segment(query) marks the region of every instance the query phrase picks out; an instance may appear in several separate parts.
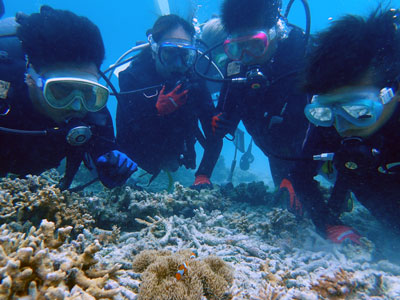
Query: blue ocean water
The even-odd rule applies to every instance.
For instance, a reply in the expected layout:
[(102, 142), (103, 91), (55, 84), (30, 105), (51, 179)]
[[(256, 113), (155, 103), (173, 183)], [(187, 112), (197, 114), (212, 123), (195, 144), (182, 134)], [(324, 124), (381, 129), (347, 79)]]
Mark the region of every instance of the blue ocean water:
[[(106, 58), (103, 65), (104, 70), (110, 65), (123, 53), (135, 45), (137, 41), (142, 41), (146, 39), (145, 32), (149, 29), (160, 14), (167, 9), (171, 12), (179, 14), (184, 17), (188, 17), (194, 12), (200, 23), (204, 22), (214, 14), (219, 14), (219, 10), (222, 0), (159, 0), (133, 1), (123, 0), (115, 1), (93, 0), (70, 0), (66, 1), (54, 0), (4, 0), (6, 11), (5, 17), (14, 16), (16, 12), (21, 11), (28, 14), (38, 11), (41, 5), (49, 5), (55, 8), (70, 10), (80, 15), (86, 16), (99, 26), (106, 46)], [(359, 14), (364, 15), (368, 14), (382, 2), (378, 0), (309, 0), (312, 18), (311, 28), (312, 32), (316, 32), (328, 26), (331, 21), (344, 14)], [(251, 170), (267, 183), (271, 183), (269, 172), (268, 160), (259, 149), (253, 146), (253, 152), (255, 159)], [(290, 22), (304, 28), (305, 24), (304, 10), (300, 0), (296, 0), (289, 16)], [(234, 151), (233, 144), (225, 141), (222, 153), (229, 164), (232, 160)], [(111, 98), (108, 105), (111, 112), (115, 117), (116, 100)], [(384, 5), (400, 5), (400, 0), (394, 1), (383, 1)], [(246, 134), (245, 139), (246, 148), (251, 138)], [(284, 8), (289, 0), (285, 0), (283, 6)]]

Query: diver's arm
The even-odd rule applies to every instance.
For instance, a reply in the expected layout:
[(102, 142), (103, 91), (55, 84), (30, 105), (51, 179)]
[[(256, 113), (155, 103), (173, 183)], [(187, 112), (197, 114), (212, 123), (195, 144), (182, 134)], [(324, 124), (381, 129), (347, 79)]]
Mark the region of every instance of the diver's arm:
[[(305, 160), (297, 162), (289, 177), (293, 185), (295, 191), (306, 211), (308, 212), (318, 231), (321, 235), (325, 235), (326, 225), (332, 222), (339, 222), (336, 217), (332, 214), (324, 200), (323, 195), (319, 187), (319, 183), (313, 178), (317, 175), (321, 162), (309, 160)], [(328, 136), (324, 135), (324, 130), (313, 126), (312, 125), (307, 134), (304, 144), (301, 157), (309, 158), (316, 154), (326, 153), (330, 146), (327, 142)]]
[(332, 216), (335, 216), (335, 219), (329, 220), (329, 224), (335, 225), (342, 224), (338, 221), (341, 213), (347, 209), (347, 202), (349, 194), (349, 179), (339, 173), (328, 202), (328, 206), (331, 212)]
[(204, 175), (210, 178), (219, 157), (220, 153), (222, 149), (223, 141), (223, 137), (214, 133), (212, 129), (212, 120), (213, 116), (217, 114), (216, 110), (213, 104), (210, 94), (204, 85), (200, 90), (202, 91), (199, 97), (200, 104), (198, 108), (200, 113), (199, 117), (202, 128), (205, 135), (204, 147), (204, 151), (202, 159), (198, 169), (195, 175)]

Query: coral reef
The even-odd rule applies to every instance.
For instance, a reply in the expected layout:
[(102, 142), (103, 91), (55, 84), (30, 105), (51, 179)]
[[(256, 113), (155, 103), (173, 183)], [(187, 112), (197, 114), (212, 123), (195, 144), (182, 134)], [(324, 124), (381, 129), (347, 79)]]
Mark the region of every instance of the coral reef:
[(110, 299), (118, 293), (118, 289), (105, 290), (104, 287), (107, 281), (116, 274), (120, 266), (116, 265), (107, 271), (96, 268), (98, 260), (93, 257), (100, 249), (98, 242), (90, 245), (84, 249), (82, 253), (78, 253), (74, 247), (63, 247), (73, 227), (58, 228), (56, 236), (55, 224), (43, 219), (38, 230), (33, 226), (28, 234), (24, 234), (10, 231), (5, 224), (0, 229), (0, 299), (7, 299)]
[[(100, 299), (126, 300), (155, 299), (243, 300), (254, 299), (316, 299), (400, 299), (400, 267), (381, 251), (383, 246), (363, 237), (363, 246), (348, 243), (335, 245), (319, 236), (308, 218), (297, 218), (286, 210), (271, 207), (272, 195), (261, 183), (242, 185), (225, 193), (217, 189), (199, 192), (185, 188), (176, 182), (173, 192), (159, 192), (139, 191), (133, 186), (126, 186), (109, 191), (102, 188), (76, 194), (58, 191), (54, 185), (59, 178), (56, 172), (51, 171), (40, 177), (32, 176), (24, 180), (7, 178), (0, 180), (0, 222), (5, 223), (0, 229), (0, 299), (40, 300), (45, 299), (85, 300)], [(342, 216), (353, 223), (368, 238), (380, 235), (379, 242), (385, 239), (398, 259), (399, 236), (387, 236), (357, 204), (353, 211)], [(38, 229), (41, 217), (47, 217), (54, 222), (43, 221)], [(198, 255), (195, 259), (188, 249), (196, 250)], [(88, 215), (89, 211), (96, 223)], [(36, 226), (31, 228), (30, 221)]]
[(345, 299), (356, 287), (356, 283), (352, 279), (353, 274), (340, 269), (340, 270), (334, 273), (333, 276), (326, 275), (322, 275), (317, 281), (317, 283), (313, 284), (311, 289), (316, 291), (320, 295), (325, 298), (332, 299)]
[(223, 196), (230, 199), (230, 200), (243, 203), (244, 202), (254, 205), (267, 204), (272, 202), (273, 198), (273, 194), (268, 191), (268, 186), (265, 185), (264, 182), (260, 181), (261, 182), (241, 183), (234, 187), (231, 185), (226, 185), (221, 188), (221, 192)]
[(133, 231), (141, 229), (145, 224), (131, 221), (134, 219), (144, 219), (148, 217), (155, 218), (159, 216), (167, 217), (175, 215), (181, 215), (189, 217), (194, 215), (194, 210), (200, 207), (209, 210), (218, 209), (222, 209), (228, 206), (230, 202), (220, 194), (219, 190), (203, 190), (200, 192), (188, 188), (184, 188), (180, 183), (174, 183), (174, 193), (161, 192), (163, 193), (152, 193), (145, 191), (139, 191), (128, 186), (110, 191), (87, 197), (87, 205), (93, 216), (96, 220), (96, 226), (107, 229), (110, 229), (112, 225), (117, 225), (124, 231)]
[(39, 176), (27, 176), (27, 179), (20, 179), (0, 178), (0, 223), (18, 222), (21, 223), (28, 221), (36, 226), (39, 225), (42, 219), (47, 219), (55, 222), (57, 227), (69, 225), (74, 226), (75, 230), (81, 230), (90, 227), (94, 222), (85, 205), (81, 198), (76, 194), (65, 191), (61, 192), (53, 183)]
[[(219, 258), (214, 256), (210, 256), (203, 259), (193, 258), (190, 250), (183, 250), (176, 253), (168, 251), (145, 251), (136, 256), (133, 262), (133, 270), (137, 272), (142, 272), (142, 282), (139, 289), (138, 300), (163, 299), (167, 300), (172, 299), (200, 300), (203, 295), (208, 299), (228, 299), (229, 295), (228, 291), (233, 281), (233, 270), (224, 261)], [(181, 280), (176, 280), (175, 275), (179, 266), (184, 263), (187, 266)]]

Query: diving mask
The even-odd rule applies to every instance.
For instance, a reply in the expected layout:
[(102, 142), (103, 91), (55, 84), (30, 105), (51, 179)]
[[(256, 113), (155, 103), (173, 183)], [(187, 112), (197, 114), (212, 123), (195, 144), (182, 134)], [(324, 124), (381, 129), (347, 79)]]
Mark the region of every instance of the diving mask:
[(149, 37), (153, 51), (157, 54), (161, 63), (165, 66), (172, 66), (177, 64), (189, 68), (193, 66), (197, 58), (197, 49), (190, 41), (179, 39), (171, 39), (163, 41), (159, 44), (153, 41), (152, 37)]
[(90, 112), (96, 112), (105, 107), (109, 96), (109, 90), (104, 86), (96, 82), (84, 79), (69, 77), (56, 77), (58, 78), (42, 79), (42, 90), (45, 99), (50, 106), (56, 109), (63, 109), (69, 106), (77, 99), (79, 99), (86, 110)]
[(394, 91), (390, 88), (385, 88), (381, 90), (370, 89), (335, 95), (314, 95), (310, 104), (306, 105), (304, 112), (308, 120), (312, 123), (318, 126), (329, 127), (336, 123), (340, 122), (340, 117), (352, 124), (358, 127), (367, 127), (372, 125), (378, 120), (382, 113), (384, 105), (390, 102), (394, 97)]
[(77, 77), (59, 76), (52, 77), (47, 79), (42, 77), (31, 68), (28, 68), (28, 73), (35, 81), (37, 86), (41, 89), (45, 100), (50, 107), (57, 109), (64, 109), (72, 105), (74, 101), (79, 100), (87, 111), (92, 112), (96, 112), (105, 107), (109, 96), (109, 90), (104, 86), (95, 81)]
[(245, 55), (255, 58), (262, 58), (267, 51), (269, 44), (269, 39), (268, 34), (264, 31), (258, 31), (253, 33), (245, 35), (233, 35), (229, 37), (225, 40), (224, 45), (224, 50), (228, 57), (233, 60), (242, 60)]

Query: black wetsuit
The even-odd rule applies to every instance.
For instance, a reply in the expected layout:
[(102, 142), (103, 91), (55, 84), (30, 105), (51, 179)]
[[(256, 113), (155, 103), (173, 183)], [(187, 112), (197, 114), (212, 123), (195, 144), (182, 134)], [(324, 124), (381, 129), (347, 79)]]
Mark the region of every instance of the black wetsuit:
[(363, 205), (376, 217), (400, 233), (400, 118), (400, 110), (399, 106), (389, 121), (378, 131), (368, 138), (342, 139), (333, 128), (311, 127), (305, 142), (302, 157), (309, 157), (323, 153), (335, 153), (333, 163), (338, 172), (332, 193), (328, 201), (324, 201), (317, 182), (313, 178), (318, 172), (321, 163), (316, 161), (308, 161), (298, 162), (290, 177), (297, 195), (310, 215), (319, 232), (324, 236), (327, 225), (340, 225), (339, 215), (347, 209), (348, 193), (353, 192), (359, 202)]
[(66, 128), (62, 125), (58, 124), (35, 110), (29, 97), (28, 88), (24, 81), (26, 69), (25, 55), (21, 49), (19, 40), (14, 36), (6, 37), (2, 36), (0, 40), (0, 115), (0, 126), (5, 128), (32, 131), (49, 131), (47, 135), (13, 134), (0, 129), (0, 176), (4, 176), (8, 173), (13, 173), (22, 176), (29, 174), (39, 174), (45, 170), (59, 166), (62, 159), (67, 157), (67, 168), (62, 187), (67, 188), (70, 184), (85, 154), (89, 154), (94, 159), (107, 152), (116, 149), (112, 120), (109, 112), (106, 108), (96, 113), (89, 113), (79, 122), (90, 127), (93, 135), (87, 143), (81, 146), (70, 146), (66, 140)]
[(119, 74), (120, 92), (142, 89), (146, 89), (132, 94), (122, 94), (117, 111), (117, 140), (124, 152), (135, 160), (141, 168), (154, 175), (164, 168), (174, 171), (181, 163), (187, 165), (187, 160), (195, 161), (195, 154), (194, 145), (197, 138), (201, 139), (198, 123), (200, 121), (206, 139), (200, 141), (205, 150), (201, 163), (195, 175), (205, 175), (210, 178), (214, 166), (219, 156), (222, 146), (222, 139), (215, 138), (212, 133), (211, 122), (215, 109), (208, 91), (204, 82), (190, 74), (185, 77), (190, 80), (186, 86), (189, 90), (187, 102), (173, 113), (163, 116), (159, 116), (156, 107), (157, 98), (162, 86), (166, 85), (165, 93), (171, 91), (177, 82), (166, 82), (157, 72), (149, 52), (141, 53), (128, 68)]
[[(299, 84), (298, 75), (304, 63), (305, 45), (304, 35), (300, 29), (294, 27), (287, 38), (279, 42), (274, 56), (267, 62), (260, 66), (260, 70), (266, 76), (267, 82), (266, 86), (258, 89), (253, 89), (248, 84), (238, 83), (228, 83), (223, 86), (217, 108), (227, 116), (235, 125), (229, 132), (234, 132), (240, 120), (244, 123), (246, 129), (253, 139), (256, 145), (268, 156), (275, 185), (279, 185), (281, 181), (289, 172), (293, 165), (293, 161), (283, 160), (274, 156), (293, 157), (298, 156), (307, 130), (308, 122), (304, 115), (303, 110), (307, 102), (307, 96), (299, 90)], [(230, 77), (245, 77), (250, 67), (240, 66), (240, 72)], [(233, 66), (228, 64), (228, 76), (233, 72), (229, 69)]]

